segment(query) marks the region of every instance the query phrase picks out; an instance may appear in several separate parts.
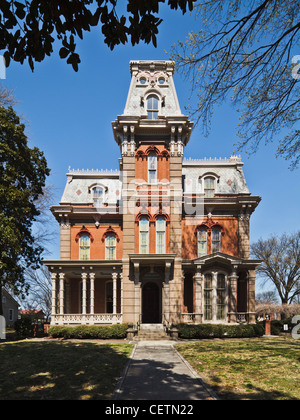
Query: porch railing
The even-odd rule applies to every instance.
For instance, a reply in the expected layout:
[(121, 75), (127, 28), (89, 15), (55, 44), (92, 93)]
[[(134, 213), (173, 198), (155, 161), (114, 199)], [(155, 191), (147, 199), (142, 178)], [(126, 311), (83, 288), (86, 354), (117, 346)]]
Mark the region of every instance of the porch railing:
[(54, 314), (51, 318), (51, 325), (58, 325), (87, 324), (91, 325), (104, 324), (115, 324), (122, 323), (123, 318), (122, 314), (61, 314)]
[(197, 321), (198, 321), (199, 323), (202, 318), (203, 313), (183, 313), (181, 314), (182, 322), (185, 323), (193, 323)]

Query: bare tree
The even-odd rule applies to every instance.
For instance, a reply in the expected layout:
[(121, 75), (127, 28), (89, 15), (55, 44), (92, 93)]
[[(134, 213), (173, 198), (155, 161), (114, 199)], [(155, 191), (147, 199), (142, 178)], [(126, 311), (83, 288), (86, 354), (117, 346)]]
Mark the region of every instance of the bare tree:
[(29, 294), (25, 301), (20, 302), (23, 307), (26, 307), (26, 309), (35, 310), (41, 310), (46, 314), (47, 321), (51, 314), (52, 296), (52, 287), (51, 274), (48, 269), (43, 265), (40, 269), (36, 270), (30, 268), (26, 269), (25, 274), (27, 283), (29, 286)]
[(230, 99), (234, 105), (241, 108), (239, 126), (237, 132), (241, 139), (237, 146), (238, 150), (245, 149), (250, 152), (255, 152), (260, 143), (273, 141), (274, 135), (281, 133), (283, 129), (288, 130), (279, 142), (277, 153), (291, 162), (291, 168), (296, 167), (300, 160), (300, 129), (294, 129), (295, 124), (299, 119), (299, 108), (300, 94), (298, 81), (300, 77), (299, 71), (300, 11), (300, 0), (235, 0), (231, 1), (215, 0), (203, 0), (195, 3), (200, 30), (196, 33), (191, 32), (185, 42), (180, 42), (171, 49), (171, 57), (176, 63), (176, 67), (186, 75), (192, 83), (192, 94), (197, 96), (196, 106), (191, 107), (190, 114), (197, 121), (203, 124), (204, 133), (208, 134), (214, 107)]
[(255, 243), (251, 245), (251, 253), (254, 257), (262, 260), (262, 263), (258, 269), (258, 273), (261, 275), (265, 282), (270, 281), (274, 284), (281, 300), (282, 304), (292, 304), (300, 294), (300, 231), (291, 235), (283, 234), (281, 237), (273, 236), (266, 240), (261, 239)]

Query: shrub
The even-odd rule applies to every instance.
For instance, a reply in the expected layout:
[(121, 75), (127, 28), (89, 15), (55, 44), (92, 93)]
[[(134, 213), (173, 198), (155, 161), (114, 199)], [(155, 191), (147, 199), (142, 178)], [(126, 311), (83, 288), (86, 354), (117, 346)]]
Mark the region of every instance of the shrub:
[(119, 339), (126, 338), (126, 332), (128, 328), (128, 324), (115, 324), (117, 325), (108, 326), (82, 325), (73, 327), (67, 326), (56, 326), (50, 327), (48, 332), (49, 336), (53, 338), (76, 339)]
[(191, 325), (187, 324), (178, 324), (177, 328), (179, 332), (179, 337), (189, 339), (198, 339), (221, 338), (244, 338), (259, 337), (264, 334), (264, 330), (263, 326), (257, 324), (241, 325), (208, 324)]
[(31, 337), (33, 334), (32, 324), (32, 320), (30, 316), (26, 315), (23, 315), (22, 317), (15, 322), (14, 326), (16, 333), (19, 338)]

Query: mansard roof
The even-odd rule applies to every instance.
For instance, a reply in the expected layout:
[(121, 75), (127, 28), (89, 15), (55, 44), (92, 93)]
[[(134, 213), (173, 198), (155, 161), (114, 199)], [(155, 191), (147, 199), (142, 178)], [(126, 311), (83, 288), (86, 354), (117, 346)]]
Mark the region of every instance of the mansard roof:
[(203, 181), (208, 175), (216, 179), (216, 186), (215, 193), (222, 195), (236, 195), (241, 194), (250, 195), (250, 193), (243, 172), (243, 164), (239, 156), (232, 156), (228, 159), (215, 158), (206, 159), (184, 159), (183, 161), (182, 172), (185, 179), (185, 192), (197, 193), (203, 191)]
[(105, 193), (104, 202), (111, 204), (117, 203), (121, 196), (121, 189), (120, 172), (117, 170), (68, 170), (67, 177), (67, 183), (62, 197), (60, 203), (61, 205), (72, 204), (89, 204), (93, 203), (93, 198), (91, 192), (92, 188), (97, 187), (102, 187)]

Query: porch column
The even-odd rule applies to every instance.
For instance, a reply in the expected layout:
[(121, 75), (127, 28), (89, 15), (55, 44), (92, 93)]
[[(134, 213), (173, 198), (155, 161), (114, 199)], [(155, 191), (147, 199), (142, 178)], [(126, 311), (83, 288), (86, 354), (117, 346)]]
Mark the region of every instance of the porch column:
[(81, 273), (82, 281), (82, 314), (85, 315), (86, 313), (86, 300), (87, 282), (87, 273), (83, 273), (85, 272)]
[(134, 273), (135, 277), (134, 282), (135, 286), (134, 291), (134, 297), (135, 301), (134, 310), (135, 314), (134, 315), (135, 323), (137, 324), (140, 320), (140, 306), (141, 284), (139, 278), (139, 263), (134, 263)]
[(250, 323), (254, 323), (256, 322), (255, 313), (255, 284), (256, 278), (255, 271), (250, 271), (248, 278), (248, 307), (249, 317), (248, 322)]
[(53, 273), (51, 274), (52, 284), (52, 315), (56, 315), (56, 285), (57, 273)]
[(63, 273), (59, 273), (60, 284), (59, 287), (59, 314), (62, 315), (64, 314), (64, 280), (65, 274)]
[(123, 316), (123, 273), (120, 273), (120, 285), (121, 289), (120, 298), (121, 302), (120, 303), (120, 311)]
[(195, 306), (194, 310), (196, 315), (195, 316), (195, 323), (201, 323), (202, 319), (202, 304), (201, 300), (202, 281), (201, 266), (197, 266), (195, 275), (194, 276), (194, 280), (195, 300)]
[(237, 283), (238, 279), (237, 270), (238, 266), (234, 266), (233, 270), (230, 276), (229, 275), (230, 284), (229, 291), (230, 303), (229, 318), (229, 322), (234, 323), (238, 322), (237, 321), (237, 314), (236, 316), (237, 310)]
[(118, 273), (114, 272), (112, 273), (113, 285), (113, 314), (116, 314), (117, 312), (117, 281)]
[(95, 283), (95, 273), (91, 273), (89, 274), (90, 280), (90, 314), (93, 315), (94, 315), (94, 301)]
[(169, 322), (170, 312), (170, 284), (169, 286), (170, 277), (171, 263), (167, 262), (165, 264), (165, 280), (163, 283), (163, 287), (162, 291), (163, 295), (162, 303), (163, 307), (162, 306), (163, 317), (162, 322), (166, 321)]

